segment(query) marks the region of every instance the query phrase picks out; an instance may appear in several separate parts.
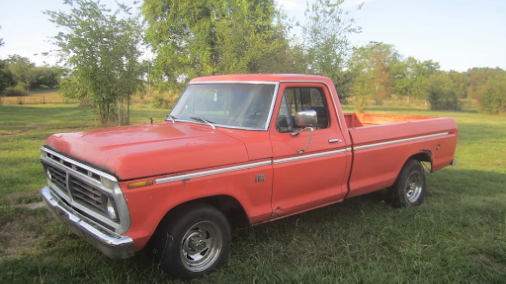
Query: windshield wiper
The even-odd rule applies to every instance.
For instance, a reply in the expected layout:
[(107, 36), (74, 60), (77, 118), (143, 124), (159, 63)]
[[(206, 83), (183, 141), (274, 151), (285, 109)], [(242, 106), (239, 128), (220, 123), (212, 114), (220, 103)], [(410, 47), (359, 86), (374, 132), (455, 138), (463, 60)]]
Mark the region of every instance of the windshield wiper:
[(199, 121), (204, 122), (211, 126), (214, 131), (217, 128), (211, 123), (215, 123), (213, 122), (200, 117), (189, 117), (192, 119)]
[(174, 125), (175, 123), (175, 119), (178, 119), (174, 116), (169, 114), (170, 115), (165, 116), (168, 118), (165, 120), (170, 119)]

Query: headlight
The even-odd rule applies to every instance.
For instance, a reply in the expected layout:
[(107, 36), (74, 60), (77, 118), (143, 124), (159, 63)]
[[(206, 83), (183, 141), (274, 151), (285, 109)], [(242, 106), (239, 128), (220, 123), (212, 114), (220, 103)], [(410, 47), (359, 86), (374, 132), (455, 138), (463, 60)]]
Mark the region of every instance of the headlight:
[(105, 178), (101, 177), (100, 180), (101, 180), (101, 184), (106, 188), (111, 189), (113, 189), (114, 185), (114, 182), (111, 181)]
[(117, 219), (117, 215), (116, 210), (113, 204), (110, 199), (108, 199), (107, 204), (107, 211), (109, 216), (112, 220), (116, 220)]

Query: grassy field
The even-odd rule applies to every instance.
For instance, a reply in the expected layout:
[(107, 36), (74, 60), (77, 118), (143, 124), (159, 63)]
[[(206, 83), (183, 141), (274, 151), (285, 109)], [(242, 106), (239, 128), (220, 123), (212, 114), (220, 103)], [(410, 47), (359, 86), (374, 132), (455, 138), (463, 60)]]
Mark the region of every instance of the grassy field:
[[(454, 116), (459, 126), (458, 165), (433, 174), (428, 174), (428, 191), (425, 202), (419, 207), (412, 209), (394, 209), (384, 204), (382, 192), (348, 200), (342, 203), (255, 227), (234, 228), (231, 257), (226, 266), (216, 273), (191, 283), (494, 283), (506, 283), (506, 119), (472, 112), (429, 112), (417, 108), (368, 107), (367, 112), (378, 113)], [(98, 126), (93, 112), (71, 105), (0, 106), (0, 283), (180, 283), (164, 276), (147, 251), (125, 261), (113, 261), (104, 256), (52, 219), (45, 208), (29, 209), (25, 205), (40, 201), (38, 191), (46, 183), (39, 160), (39, 149), (47, 136), (53, 133), (81, 130)], [(134, 106), (132, 117), (133, 123), (146, 123), (151, 115), (146, 105)], [(167, 111), (156, 110), (153, 114), (155, 121), (160, 121)]]
[(31, 91), (30, 96), (10, 97), (0, 97), (0, 105), (18, 105), (47, 104), (54, 104), (73, 103), (74, 101), (68, 99), (63, 97), (58, 93), (58, 89), (50, 89), (46, 90), (39, 90)]

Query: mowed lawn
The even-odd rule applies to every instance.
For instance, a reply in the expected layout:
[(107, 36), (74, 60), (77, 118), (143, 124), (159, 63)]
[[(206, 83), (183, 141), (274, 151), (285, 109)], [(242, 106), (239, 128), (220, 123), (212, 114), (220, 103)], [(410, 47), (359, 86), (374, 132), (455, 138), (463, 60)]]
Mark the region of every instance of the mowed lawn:
[[(434, 174), (427, 173), (428, 191), (425, 202), (419, 207), (410, 209), (393, 209), (384, 203), (382, 192), (347, 200), (342, 203), (255, 227), (240, 226), (234, 229), (231, 255), (227, 264), (219, 271), (193, 283), (506, 283), (506, 118), (469, 112), (431, 112), (420, 109), (375, 107), (365, 111), (377, 113), (453, 116), (459, 125), (459, 140), (457, 150), (458, 166), (446, 168)], [(71, 105), (0, 106), (0, 283), (181, 283), (164, 276), (147, 250), (126, 261), (114, 261), (107, 258), (52, 219), (45, 208), (29, 209), (25, 205), (41, 201), (37, 191), (45, 185), (45, 177), (39, 161), (39, 148), (49, 134), (99, 127), (91, 111)], [(146, 105), (138, 105), (132, 109), (132, 122), (147, 123), (151, 114)], [(167, 110), (152, 110), (155, 122), (164, 119)], [(380, 166), (382, 161), (371, 161)]]

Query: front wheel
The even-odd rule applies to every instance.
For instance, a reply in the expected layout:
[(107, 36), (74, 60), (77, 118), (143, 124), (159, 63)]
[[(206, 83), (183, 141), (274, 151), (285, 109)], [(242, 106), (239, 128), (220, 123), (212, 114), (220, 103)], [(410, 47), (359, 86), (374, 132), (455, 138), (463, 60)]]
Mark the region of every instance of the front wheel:
[(420, 161), (411, 159), (407, 161), (400, 173), (395, 183), (386, 191), (393, 207), (412, 207), (420, 205), (424, 198), (426, 190), (426, 184), (424, 168)]
[(161, 225), (155, 245), (157, 253), (160, 259), (160, 265), (164, 272), (173, 277), (177, 278), (190, 279), (200, 277), (213, 271), (223, 265), (227, 258), (230, 250), (231, 236), (230, 227), (226, 218), (221, 211), (212, 206), (205, 204), (196, 203), (177, 211)]

